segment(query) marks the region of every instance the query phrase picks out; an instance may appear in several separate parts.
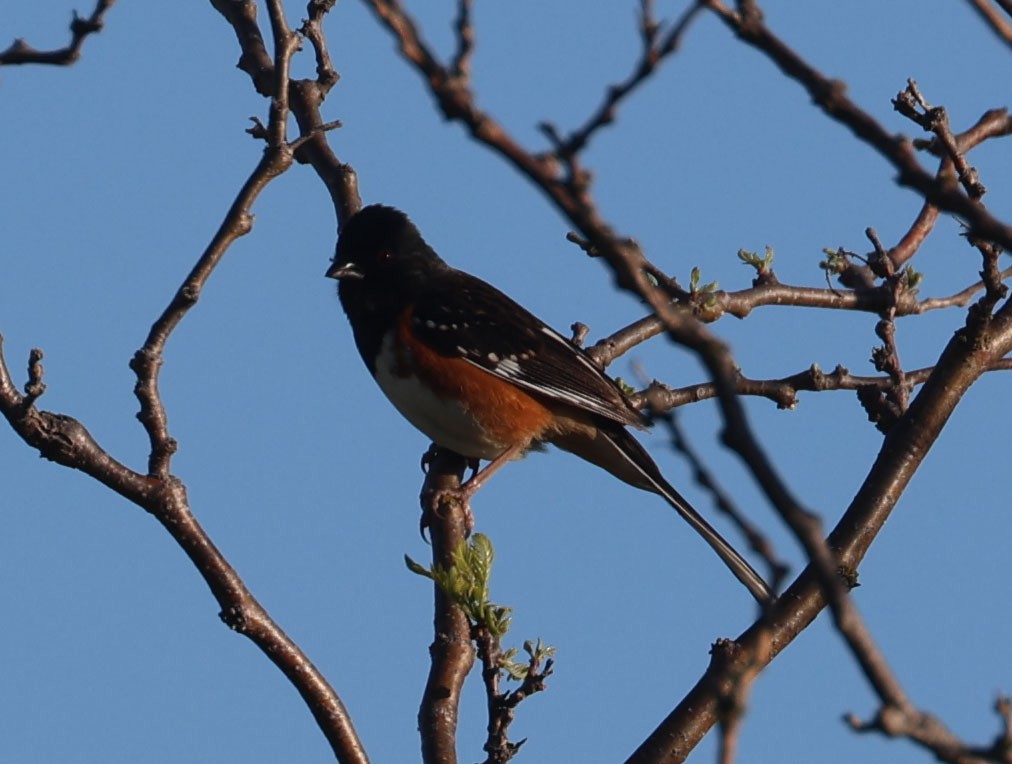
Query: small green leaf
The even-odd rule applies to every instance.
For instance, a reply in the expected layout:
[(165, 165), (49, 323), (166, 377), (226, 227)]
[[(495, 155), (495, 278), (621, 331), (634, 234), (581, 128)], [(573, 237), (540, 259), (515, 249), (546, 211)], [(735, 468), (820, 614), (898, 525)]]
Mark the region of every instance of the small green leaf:
[(617, 377), (613, 379), (615, 382), (621, 389), (626, 395), (630, 396), (636, 393), (636, 388), (630, 385), (621, 377)]
[(847, 269), (848, 263), (847, 257), (841, 248), (834, 249), (824, 248), (823, 251), (827, 258), (819, 263), (820, 268), (830, 273), (837, 274), (843, 273)]
[(760, 261), (756, 253), (742, 249), (739, 249), (737, 255), (743, 264), (755, 267), (759, 267)]
[(426, 568), (415, 561), (405, 553), (404, 558), (405, 564), (410, 571), (418, 575), (431, 579), (433, 578), (433, 576), (429, 569)]
[(912, 291), (917, 289), (922, 283), (924, 279), (924, 274), (916, 271), (910, 266), (908, 266), (904, 269), (905, 283), (906, 288)]

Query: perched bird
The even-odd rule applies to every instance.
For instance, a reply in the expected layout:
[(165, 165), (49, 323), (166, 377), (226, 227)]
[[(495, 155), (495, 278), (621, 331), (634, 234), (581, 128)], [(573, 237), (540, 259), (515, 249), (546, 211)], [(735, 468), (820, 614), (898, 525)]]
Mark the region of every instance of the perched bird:
[(339, 280), (338, 295), (351, 325), (358, 350), (378, 385), (404, 417), (435, 443), (472, 460), (492, 462), (462, 487), (468, 494), (501, 465), (547, 442), (596, 464), (628, 484), (660, 495), (698, 532), (760, 603), (769, 603), (774, 596), (763, 579), (664, 478), (656, 464), (626, 427), (645, 429), (648, 420), (632, 406), (620, 388), (582, 350), (494, 287), (443, 262), (404, 213), (386, 206), (372, 204), (355, 214), (342, 226), (333, 263), (325, 275)]

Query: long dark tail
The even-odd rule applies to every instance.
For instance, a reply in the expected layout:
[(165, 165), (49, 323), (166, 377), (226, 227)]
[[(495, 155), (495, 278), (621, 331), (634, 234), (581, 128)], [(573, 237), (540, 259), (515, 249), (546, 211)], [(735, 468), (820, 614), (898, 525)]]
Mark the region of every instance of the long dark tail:
[(665, 499), (711, 547), (735, 576), (761, 605), (767, 605), (776, 599), (768, 584), (751, 566), (664, 478), (656, 464), (640, 443), (624, 427), (611, 428), (599, 428), (597, 437), (590, 441), (585, 438), (561, 438), (553, 441), (556, 445), (600, 466), (622, 480), (636, 487), (656, 493)]

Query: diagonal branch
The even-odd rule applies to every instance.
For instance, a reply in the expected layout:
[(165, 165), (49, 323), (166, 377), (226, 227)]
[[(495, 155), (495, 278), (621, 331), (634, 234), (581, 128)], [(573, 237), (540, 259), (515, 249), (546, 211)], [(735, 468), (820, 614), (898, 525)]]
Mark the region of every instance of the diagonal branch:
[(41, 353), (33, 350), (29, 381), (30, 394), (23, 396), (17, 392), (4, 358), (0, 336), (0, 410), (16, 433), (29, 445), (37, 449), (43, 457), (86, 474), (153, 515), (172, 536), (194, 564), (220, 606), (220, 617), (231, 628), (252, 640), (285, 675), (306, 701), (340, 761), (350, 764), (365, 764), (367, 760), (340, 698), (309, 659), (272, 618), (247, 588), (192, 514), (184, 485), (177, 479), (158, 480), (131, 470), (114, 458), (99, 445), (81, 422), (69, 416), (37, 409), (33, 403), (42, 386)]
[(769, 572), (768, 580), (773, 590), (778, 591), (790, 570), (790, 566), (779, 557), (771, 540), (737, 505), (706, 466), (702, 458), (690, 442), (678, 418), (673, 411), (663, 411), (655, 406), (648, 391), (647, 396), (652, 417), (661, 421), (667, 430), (672, 447), (685, 458), (692, 471), (695, 482), (711, 494), (716, 509), (725, 515), (747, 540), (749, 547), (764, 561)]
[(76, 62), (80, 57), (85, 38), (102, 31), (106, 13), (116, 0), (97, 0), (95, 8), (89, 17), (83, 18), (75, 11), (70, 25), (71, 41), (66, 47), (47, 51), (36, 50), (23, 39), (17, 38), (8, 48), (0, 53), (0, 66), (9, 65), (40, 64), (67, 66)]
[(269, 126), (263, 131), (268, 144), (260, 161), (243, 186), (211, 241), (162, 314), (154, 323), (143, 346), (135, 354), (130, 364), (137, 376), (135, 392), (142, 406), (138, 417), (147, 432), (151, 448), (148, 471), (151, 476), (163, 480), (169, 477), (170, 460), (178, 445), (168, 432), (168, 419), (158, 388), (158, 378), (165, 346), (172, 332), (196, 303), (205, 284), (233, 242), (252, 229), (252, 205), (264, 188), (276, 177), (288, 169), (293, 161), (291, 149), (285, 141), (285, 123), (288, 113), (287, 94), (288, 64), (298, 45), (298, 37), (286, 29), (276, 32), (279, 65), (273, 68), (277, 80), (274, 89), (279, 95), (271, 101)]
[(692, 23), (705, 8), (705, 2), (698, 0), (689, 6), (665, 34), (661, 35), (661, 25), (653, 18), (653, 3), (649, 0), (641, 0), (640, 22), (639, 26), (642, 45), (640, 56), (632, 71), (624, 81), (608, 87), (600, 104), (581, 126), (562, 139), (555, 127), (549, 123), (542, 123), (541, 129), (555, 145), (553, 153), (560, 161), (569, 162), (588, 145), (594, 134), (615, 120), (618, 109), (623, 101), (641, 86), (654, 74), (665, 59), (679, 50), (682, 41)]
[(1012, 5), (1006, 0), (998, 0), (998, 4), (1004, 10), (1005, 16), (1000, 12), (990, 0), (967, 0), (971, 8), (976, 11), (985, 22), (1003, 42), (1012, 47), (1012, 23), (1009, 18), (1012, 13)]
[(1008, 249), (1012, 249), (1012, 226), (996, 218), (978, 201), (969, 197), (958, 188), (937, 178), (922, 167), (917, 159), (909, 139), (889, 133), (869, 114), (847, 97), (843, 83), (826, 77), (804, 60), (765, 25), (758, 5), (751, 0), (739, 2), (737, 11), (732, 10), (721, 0), (708, 0), (708, 4), (721, 20), (745, 42), (757, 49), (773, 61), (787, 77), (796, 81), (806, 89), (814, 102), (827, 116), (849, 128), (859, 139), (873, 148), (895, 167), (899, 184), (916, 190), (930, 203), (961, 218), (974, 236), (994, 242)]
[[(961, 332), (950, 340), (929, 380), (886, 437), (876, 460), (858, 493), (829, 537), (828, 545), (844, 569), (854, 571), (964, 393), (986, 369), (1012, 351), (1012, 310), (1006, 304), (985, 335), (972, 342)], [(718, 698), (729, 674), (755, 664), (762, 665), (781, 651), (808, 626), (828, 603), (814, 566), (809, 566), (780, 598), (765, 617), (754, 624), (735, 641), (741, 649), (731, 660), (719, 660), (716, 653), (706, 673), (657, 729), (628, 760), (632, 764), (665, 761), (682, 762), (719, 716)], [(761, 648), (769, 639), (777, 648), (766, 658)]]

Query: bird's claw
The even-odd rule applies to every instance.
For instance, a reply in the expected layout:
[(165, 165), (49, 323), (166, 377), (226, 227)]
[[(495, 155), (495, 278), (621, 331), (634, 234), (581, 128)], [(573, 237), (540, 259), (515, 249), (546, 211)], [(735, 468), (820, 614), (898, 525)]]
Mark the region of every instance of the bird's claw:
[(420, 466), (423, 474), (427, 474), (430, 467), (436, 455), (438, 448), (435, 443), (431, 443), (427, 450), (422, 455), (420, 461)]
[(420, 519), (419, 530), (423, 540), (427, 540), (425, 531), (430, 528), (434, 518), (443, 519), (445, 510), (457, 507), (463, 512), (465, 533), (468, 538), (474, 529), (475, 522), (473, 513), (470, 506), (470, 500), (473, 490), (469, 488), (471, 481), (469, 481), (458, 488), (436, 490), (423, 496), (423, 511)]

